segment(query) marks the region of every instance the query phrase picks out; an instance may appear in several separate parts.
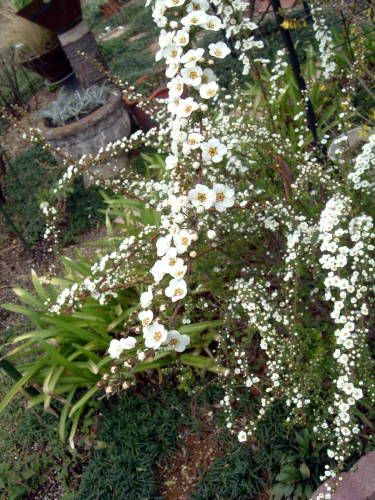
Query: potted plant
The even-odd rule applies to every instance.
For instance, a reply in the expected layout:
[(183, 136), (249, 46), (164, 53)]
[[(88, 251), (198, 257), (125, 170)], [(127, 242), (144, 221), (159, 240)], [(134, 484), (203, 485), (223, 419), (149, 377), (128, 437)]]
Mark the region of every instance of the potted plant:
[(60, 34), (65, 32), (77, 25), (82, 19), (82, 14), (80, 0), (15, 0), (17, 5), (20, 9), (17, 13), (18, 15), (43, 27), (55, 33)]
[[(105, 148), (108, 144), (129, 136), (131, 131), (131, 125), (129, 116), (122, 101), (121, 92), (112, 87), (95, 85), (85, 90), (77, 91), (69, 94), (61, 90), (56, 100), (46, 109), (40, 113), (38, 127), (46, 139), (56, 148), (78, 160), (84, 155), (91, 154), (95, 156), (100, 148)], [(92, 180), (89, 172), (97, 173), (108, 178), (113, 177), (117, 171), (126, 165), (127, 155), (124, 154), (103, 165), (95, 167), (84, 176), (85, 185), (89, 186)]]
[(51, 82), (56, 83), (60, 82), (68, 78), (72, 73), (72, 68), (69, 61), (66, 56), (56, 35), (53, 33), (27, 20), (17, 16), (15, 5), (10, 1), (2, 3), (0, 10), (0, 51), (3, 53), (11, 49), (15, 49), (15, 59), (27, 68), (36, 72)]

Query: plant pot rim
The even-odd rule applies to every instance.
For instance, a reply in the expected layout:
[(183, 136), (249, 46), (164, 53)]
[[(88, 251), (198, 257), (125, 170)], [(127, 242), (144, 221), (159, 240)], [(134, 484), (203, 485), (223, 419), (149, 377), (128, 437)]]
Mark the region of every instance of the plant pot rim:
[(89, 128), (100, 121), (104, 120), (106, 116), (107, 116), (113, 112), (119, 104), (122, 104), (121, 93), (118, 89), (109, 89), (110, 96), (107, 102), (91, 113), (79, 120), (59, 127), (48, 127), (45, 123), (45, 119), (41, 118), (38, 123), (38, 127), (41, 131), (44, 137), (48, 140), (54, 140), (66, 138), (77, 135), (80, 132)]

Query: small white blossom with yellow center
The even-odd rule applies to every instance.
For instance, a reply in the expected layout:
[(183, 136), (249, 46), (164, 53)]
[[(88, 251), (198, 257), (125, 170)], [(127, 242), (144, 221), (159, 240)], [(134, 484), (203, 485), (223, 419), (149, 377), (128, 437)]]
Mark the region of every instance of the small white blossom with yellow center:
[(194, 0), (190, 2), (187, 7), (187, 11), (190, 12), (199, 10), (206, 11), (208, 10), (210, 6), (208, 1), (206, 0)]
[(173, 8), (178, 7), (184, 4), (185, 2), (185, 0), (165, 0), (165, 6), (168, 8)]
[(180, 353), (183, 352), (190, 343), (190, 338), (189, 336), (185, 334), (181, 334), (176, 330), (170, 330), (169, 332), (168, 330), (168, 335), (166, 340), (164, 344), (166, 345), (168, 349), (173, 350)]
[(197, 110), (199, 106), (198, 105), (196, 101), (192, 98), (188, 97), (190, 98), (182, 99), (181, 98), (177, 111), (177, 115), (182, 118), (186, 118), (190, 116), (193, 112)]
[(209, 16), (202, 10), (192, 10), (190, 13), (181, 19), (181, 23), (182, 25), (187, 27), (196, 26), (202, 26), (206, 23)]
[(163, 325), (157, 322), (155, 322), (150, 325), (144, 328), (143, 334), (145, 341), (145, 346), (148, 348), (158, 349), (167, 338), (167, 331)]
[(184, 30), (178, 30), (176, 34), (173, 39), (174, 43), (179, 46), (183, 47), (187, 45), (189, 42), (189, 35), (188, 31)]
[(181, 58), (180, 62), (185, 65), (186, 68), (193, 68), (202, 57), (204, 53), (204, 49), (203, 48), (200, 48), (196, 49), (191, 49), (186, 52)]
[(207, 210), (207, 209), (211, 208), (214, 202), (214, 195), (213, 191), (206, 186), (201, 184), (197, 184), (193, 189), (188, 192), (188, 197), (192, 205), (197, 208), (202, 207)]
[(182, 230), (175, 234), (173, 238), (174, 243), (177, 251), (177, 253), (181, 254), (187, 251), (187, 250), (191, 243), (192, 239), (191, 233), (185, 229), (182, 229)]
[(121, 354), (125, 350), (133, 349), (135, 347), (136, 343), (136, 339), (133, 337), (126, 337), (128, 338), (123, 338), (119, 340), (115, 339), (112, 339), (109, 346), (108, 351), (109, 355), (114, 359), (119, 359)]
[(167, 86), (169, 90), (169, 96), (172, 97), (179, 97), (182, 95), (184, 88), (184, 82), (181, 76), (177, 76), (174, 78), (169, 82), (168, 82)]
[(201, 84), (201, 79), (203, 72), (203, 71), (200, 66), (195, 65), (197, 66), (195, 66), (191, 68), (183, 68), (181, 71), (181, 75), (183, 79), (184, 83), (185, 83), (192, 86), (197, 87)]
[(234, 190), (223, 184), (215, 184), (212, 189), (215, 194), (215, 198), (214, 205), (215, 209), (220, 212), (224, 212), (228, 208), (232, 207), (234, 204)]
[(199, 89), (200, 96), (204, 99), (210, 99), (214, 97), (217, 93), (219, 89), (219, 88), (218, 84), (214, 81), (211, 82), (206, 84), (201, 85)]
[(221, 143), (218, 139), (213, 138), (208, 141), (204, 143), (203, 142), (201, 146), (202, 152), (202, 159), (207, 162), (219, 163), (227, 152), (226, 146)]
[(148, 309), (150, 310), (145, 310), (141, 311), (138, 315), (138, 318), (142, 324), (143, 327), (145, 327), (149, 326), (152, 322), (153, 318), (153, 314), (152, 310)]
[(217, 16), (209, 15), (207, 18), (206, 22), (203, 26), (205, 30), (206, 29), (212, 31), (218, 31), (223, 28), (223, 25), (221, 21)]
[(175, 279), (170, 280), (168, 287), (165, 290), (165, 295), (169, 298), (170, 298), (172, 302), (175, 302), (182, 299), (186, 296), (187, 292), (187, 285), (184, 279), (177, 279), (173, 278)]
[(209, 51), (210, 55), (216, 58), (222, 59), (226, 57), (231, 51), (227, 45), (223, 42), (216, 42), (218, 43), (213, 43), (209, 45)]

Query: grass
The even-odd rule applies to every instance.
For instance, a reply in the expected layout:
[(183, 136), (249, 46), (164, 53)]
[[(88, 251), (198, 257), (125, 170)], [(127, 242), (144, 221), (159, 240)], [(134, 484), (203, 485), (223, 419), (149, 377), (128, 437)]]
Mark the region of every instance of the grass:
[[(7, 408), (0, 418), (0, 498), (15, 500), (23, 498), (29, 498), (30, 494), (47, 484), (50, 489), (70, 491), (69, 484), (74, 483), (75, 477), (72, 473), (74, 461), (67, 453), (64, 446), (59, 442), (56, 430), (56, 418), (42, 411), (30, 410), (25, 409), (25, 399), (20, 395)], [(0, 398), (1, 400), (13, 383), (0, 369)], [(15, 333), (13, 328), (3, 332), (3, 342)]]
[[(61, 172), (61, 168), (51, 156), (39, 146), (34, 146), (10, 162), (4, 180), (6, 203), (5, 208), (30, 245), (34, 245), (40, 240), (45, 226), (43, 216), (39, 207), (52, 185), (58, 178)], [(101, 211), (104, 207), (104, 203), (98, 190), (94, 188), (84, 189), (82, 181), (77, 181), (67, 199), (66, 206), (66, 212), (62, 234), (63, 238), (62, 242), (65, 246), (76, 241), (80, 233), (102, 223), (104, 217)]]
[(81, 500), (140, 499), (151, 498), (155, 500), (159, 498), (159, 479), (156, 474), (156, 465), (159, 461), (166, 460), (176, 448), (179, 426), (189, 422), (187, 411), (186, 399), (183, 394), (171, 389), (159, 393), (154, 389), (148, 389), (142, 394), (133, 394), (129, 392), (115, 405), (103, 412), (101, 423), (97, 436), (97, 448), (89, 464), (84, 471), (77, 499)]

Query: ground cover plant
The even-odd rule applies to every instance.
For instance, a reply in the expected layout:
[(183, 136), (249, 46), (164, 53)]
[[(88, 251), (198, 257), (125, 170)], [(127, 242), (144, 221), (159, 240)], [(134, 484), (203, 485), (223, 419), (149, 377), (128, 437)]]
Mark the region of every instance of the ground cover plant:
[[(158, 60), (163, 62), (169, 95), (165, 103), (152, 104), (128, 85), (123, 92), (156, 118), (160, 126), (145, 132), (137, 130), (131, 136), (77, 162), (65, 160), (63, 174), (41, 203), (47, 226), (44, 238), (54, 251), (65, 232), (59, 217), (59, 205), (81, 174), (120, 152), (142, 151), (138, 161), (125, 168), (116, 179), (106, 180), (96, 173), (96, 184), (103, 192), (108, 237), (97, 243), (94, 256), (64, 260), (65, 271), (59, 275), (33, 276), (34, 294), (16, 288), (21, 304), (6, 305), (7, 309), (27, 316), (34, 326), (11, 341), (7, 358), (17, 360), (22, 377), (0, 403), (2, 411), (21, 388), (31, 384), (40, 390), (28, 403), (48, 410), (59, 409), (58, 436), (75, 448), (81, 423), (91, 419), (104, 403), (123, 397), (118, 406), (104, 415), (100, 440), (111, 434), (113, 446), (96, 452), (80, 487), (85, 498), (112, 497), (120, 490), (157, 499), (162, 489), (155, 476), (155, 461), (166, 456), (159, 448), (159, 419), (167, 418), (168, 411), (150, 391), (145, 400), (133, 394), (145, 386), (172, 384), (171, 397), (182, 389), (194, 399), (200, 388), (204, 371), (208, 384), (219, 389), (210, 404), (218, 411), (217, 423), (228, 442), (189, 493), (194, 498), (254, 498), (265, 493), (275, 498), (309, 498), (317, 485), (344, 469), (372, 447), (374, 386), (372, 357), (374, 249), (373, 213), (375, 146), (372, 109), (356, 106), (359, 91), (372, 103), (371, 77), (373, 38), (368, 7), (352, 18), (351, 28), (358, 36), (350, 44), (344, 34), (330, 29), (331, 6), (311, 2), (311, 32), (316, 38), (303, 43), (302, 82), (293, 70), (293, 56), (281, 46), (270, 56), (254, 22), (245, 16), (246, 3), (151, 0), (153, 20), (160, 29)], [(111, 424), (113, 416), (123, 412), (127, 429), (135, 424), (124, 416), (133, 413), (144, 417), (152, 432), (140, 425), (124, 459), (121, 426)], [(165, 433), (172, 448), (177, 427), (187, 422), (178, 409)], [(30, 141), (49, 148), (37, 129), (23, 131)], [(97, 464), (106, 461), (117, 479), (111, 482)], [(134, 476), (133, 480), (116, 472), (122, 462)], [(278, 24), (292, 22), (276, 9)], [(218, 62), (235, 59), (220, 73)], [(142, 471), (134, 469), (133, 457), (140, 457)], [(239, 71), (228, 80), (229, 68)], [(328, 489), (321, 498), (332, 497)]]

